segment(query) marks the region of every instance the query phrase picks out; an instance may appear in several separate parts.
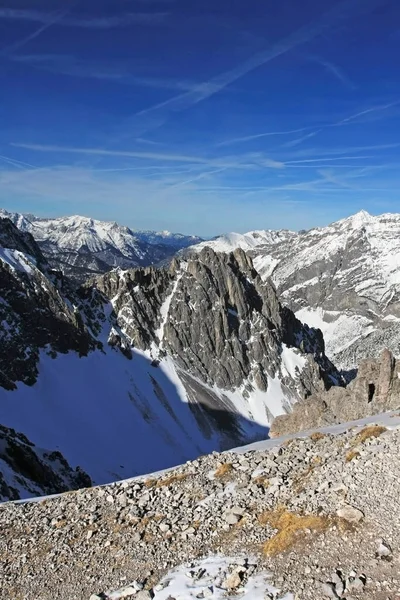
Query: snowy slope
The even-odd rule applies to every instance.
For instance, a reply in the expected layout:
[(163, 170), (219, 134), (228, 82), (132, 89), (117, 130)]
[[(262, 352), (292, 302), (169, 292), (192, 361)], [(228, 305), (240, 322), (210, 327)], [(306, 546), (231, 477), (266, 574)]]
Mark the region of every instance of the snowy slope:
[[(135, 351), (132, 361), (127, 361), (123, 355), (109, 348), (106, 353), (94, 352), (80, 359), (74, 352), (53, 359), (42, 353), (39, 366), (39, 379), (33, 387), (19, 384), (16, 391), (8, 392), (0, 387), (0, 423), (23, 432), (35, 445), (59, 450), (72, 466), (80, 465), (97, 484), (178, 464), (219, 447), (223, 437), (214, 431), (208, 438), (208, 431), (204, 433), (191, 410), (183, 387), (172, 362), (166, 360), (157, 368), (153, 367), (150, 357)], [(255, 437), (266, 429), (254, 422), (248, 424), (248, 435)]]
[(0, 209), (0, 218), (10, 218), (19, 229), (31, 233), (54, 268), (59, 268), (80, 281), (88, 276), (103, 273), (115, 267), (129, 268), (154, 264), (171, 257), (179, 250), (200, 241), (201, 238), (168, 232), (136, 231), (113, 222), (105, 222), (81, 216), (72, 216), (49, 219), (9, 212)]
[(190, 248), (190, 250), (199, 252), (205, 247), (210, 247), (216, 252), (230, 252), (238, 248), (248, 251), (264, 245), (273, 245), (285, 242), (297, 234), (288, 230), (272, 231), (274, 230), (259, 230), (241, 234), (232, 232), (217, 237), (209, 241), (204, 241)]
[(297, 233), (284, 231), (270, 232), (251, 232), (247, 234), (230, 234), (209, 242), (223, 251), (229, 252), (235, 247), (243, 247), (252, 256), (255, 267), (264, 279), (271, 277), (282, 301), (292, 309), (300, 319), (312, 326), (319, 326), (324, 334), (328, 356), (337, 364), (346, 369), (353, 368), (364, 356), (375, 356), (385, 347), (389, 347), (396, 355), (400, 355), (400, 214), (386, 214), (373, 217), (364, 210), (354, 215), (327, 226)]

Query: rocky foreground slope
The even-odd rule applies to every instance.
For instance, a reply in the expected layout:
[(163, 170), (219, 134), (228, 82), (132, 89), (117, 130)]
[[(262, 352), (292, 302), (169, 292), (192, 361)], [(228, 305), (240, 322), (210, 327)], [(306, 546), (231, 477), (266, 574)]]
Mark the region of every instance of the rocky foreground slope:
[(268, 442), (261, 448), (204, 456), (170, 472), (71, 493), (29, 504), (4, 504), (0, 506), (0, 578), (3, 597), (15, 600), (99, 600), (127, 598), (134, 600), (187, 600), (191, 598), (243, 598), (257, 600), (284, 598), (288, 600), (339, 598), (350, 600), (397, 600), (400, 594), (400, 522), (397, 517), (400, 488), (400, 446), (399, 413), (392, 413), (378, 419), (379, 424), (359, 425), (335, 434), (316, 432), (304, 438), (280, 439), (273, 448)]
[(290, 307), (299, 319), (323, 331), (328, 355), (337, 366), (347, 370), (355, 368), (362, 358), (375, 358), (384, 348), (388, 348), (396, 355), (400, 355), (400, 262), (400, 214), (369, 215), (365, 210), (327, 226), (299, 232), (284, 231), (257, 231), (246, 234), (228, 234), (210, 242), (204, 242), (195, 247), (199, 252), (206, 245), (210, 245), (214, 250), (228, 252), (239, 246), (252, 257), (255, 267), (263, 278), (272, 277), (282, 303)]

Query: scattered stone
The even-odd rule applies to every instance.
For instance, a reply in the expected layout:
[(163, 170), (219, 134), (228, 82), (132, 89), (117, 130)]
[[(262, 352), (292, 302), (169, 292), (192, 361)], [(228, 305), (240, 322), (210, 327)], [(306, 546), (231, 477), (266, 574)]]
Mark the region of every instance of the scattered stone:
[(364, 517), (364, 513), (360, 510), (352, 506), (348, 505), (337, 510), (337, 515), (341, 518), (351, 523), (357, 523), (361, 521)]

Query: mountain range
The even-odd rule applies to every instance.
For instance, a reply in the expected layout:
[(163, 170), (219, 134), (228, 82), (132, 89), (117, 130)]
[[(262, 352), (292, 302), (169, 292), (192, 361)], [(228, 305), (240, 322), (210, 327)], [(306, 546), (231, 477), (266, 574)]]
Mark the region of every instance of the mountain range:
[[(154, 249), (161, 235), (170, 254), (163, 266), (112, 266), (114, 258), (133, 256), (136, 233), (126, 228), (78, 217), (50, 221), (3, 212), (0, 221), (0, 438), (0, 497), (15, 498), (56, 492), (81, 486), (83, 482), (104, 483), (169, 467), (214, 450), (222, 450), (267, 437), (276, 417), (295, 414), (285, 427), (295, 427), (291, 423), (330, 423), (347, 414), (344, 404), (358, 406), (356, 415), (371, 414), (393, 401), (379, 389), (394, 386), (395, 374), (393, 359), (387, 359), (377, 389), (376, 402), (370, 402), (369, 373), (383, 370), (371, 362), (362, 367), (362, 381), (341, 391), (363, 357), (376, 357), (385, 346), (398, 356), (399, 324), (398, 299), (400, 215), (371, 216), (364, 211), (327, 227), (298, 232), (283, 230), (232, 234), (186, 247), (191, 239), (170, 234), (143, 233), (143, 243)], [(64, 248), (67, 255), (86, 258), (79, 268), (64, 260)], [(97, 263), (105, 254), (109, 262)]]
[(229, 234), (194, 246), (190, 251), (199, 251), (207, 245), (217, 251), (228, 252), (240, 246), (252, 259), (254, 266), (264, 281), (271, 278), (283, 304), (291, 308), (299, 319), (323, 331), (327, 355), (340, 368), (347, 371), (355, 369), (362, 358), (375, 357), (386, 347), (398, 356), (400, 351), (400, 215), (391, 213), (373, 217), (364, 210), (356, 214), (327, 226), (299, 232), (287, 231), (256, 231), (245, 234)]
[(39, 218), (30, 214), (13, 213), (0, 209), (0, 218), (9, 218), (20, 230), (31, 233), (52, 267), (60, 270), (71, 279), (79, 283), (91, 276), (99, 275), (117, 266), (126, 269), (138, 266), (145, 266), (158, 263), (171, 258), (178, 250), (202, 241), (200, 237), (171, 233), (167, 231), (158, 232), (150, 231), (133, 231), (129, 228), (113, 222), (105, 222), (81, 216), (75, 216), (55, 218)]

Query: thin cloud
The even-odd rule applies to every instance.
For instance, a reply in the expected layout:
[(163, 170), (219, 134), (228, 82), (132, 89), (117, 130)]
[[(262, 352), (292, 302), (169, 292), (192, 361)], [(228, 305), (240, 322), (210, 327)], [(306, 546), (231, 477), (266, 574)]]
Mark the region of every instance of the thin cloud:
[(375, 155), (362, 155), (360, 156), (341, 156), (326, 158), (326, 157), (307, 159), (291, 160), (285, 162), (285, 166), (290, 165), (306, 163), (313, 163), (333, 161), (344, 160), (353, 160), (366, 159), (375, 158)]
[[(163, 20), (169, 14), (165, 12), (153, 13), (141, 13), (126, 13), (122, 15), (118, 15), (105, 17), (90, 17), (82, 18), (69, 16), (65, 18), (60, 24), (69, 27), (75, 27), (91, 29), (107, 29), (121, 27), (126, 27), (133, 24), (146, 24), (157, 23)], [(0, 19), (34, 22), (49, 26), (53, 25), (53, 13), (49, 13), (33, 10), (26, 10), (7, 8), (0, 8)]]
[(337, 175), (333, 174), (331, 170), (320, 169), (318, 172), (322, 177), (325, 182), (333, 184), (340, 188), (351, 189), (356, 189), (354, 185), (349, 184), (345, 178), (338, 177)]
[(160, 77), (142, 77), (134, 75), (130, 72), (126, 65), (113, 63), (107, 64), (82, 60), (71, 55), (43, 54), (33, 54), (31, 55), (15, 55), (8, 57), (15, 62), (31, 65), (35, 68), (56, 74), (83, 78), (87, 78), (110, 81), (121, 84), (159, 89), (168, 89), (178, 91), (190, 91), (197, 87), (199, 84), (195, 82), (186, 80), (178, 80), (170, 78)]
[(168, 108), (172, 111), (180, 111), (209, 98), (249, 73), (297, 47), (318, 37), (328, 30), (337, 22), (341, 21), (353, 11), (358, 9), (362, 11), (366, 9), (370, 10), (375, 6), (381, 4), (382, 0), (343, 0), (325, 13), (320, 19), (299, 29), (285, 38), (274, 44), (267, 50), (258, 53), (234, 68), (211, 79), (190, 92), (176, 96), (168, 100), (150, 107), (139, 112), (136, 116), (141, 116), (158, 111), (163, 108)]
[(291, 130), (283, 131), (275, 131), (256, 134), (238, 138), (235, 138), (223, 141), (216, 144), (216, 147), (220, 147), (240, 143), (271, 136), (277, 136), (288, 135), (303, 132), (310, 128), (306, 127), (304, 128), (300, 128)]
[(221, 168), (210, 171), (203, 172), (196, 176), (191, 178), (174, 184), (168, 187), (171, 188), (169, 189), (174, 188), (181, 187), (192, 183), (199, 180), (209, 177), (211, 175), (219, 173), (224, 171), (228, 168), (224, 167), (222, 168)]
[(371, 113), (384, 111), (394, 106), (398, 105), (400, 101), (395, 101), (397, 102), (393, 102), (385, 104), (372, 107), (365, 109), (339, 121), (334, 125), (338, 126), (343, 125), (355, 120), (361, 117)]
[(310, 59), (315, 62), (321, 65), (346, 87), (352, 89), (352, 90), (356, 89), (355, 84), (350, 80), (339, 66), (333, 63), (318, 56), (311, 56)]
[(318, 129), (317, 131), (314, 131), (307, 134), (303, 136), (290, 141), (281, 145), (284, 147), (288, 148), (296, 146), (307, 140), (313, 137), (322, 131), (322, 129)]
[(218, 159), (210, 159), (198, 156), (136, 151), (131, 151), (111, 150), (96, 148), (88, 148), (66, 147), (54, 145), (29, 144), (19, 143), (11, 143), (12, 146), (40, 152), (54, 152), (80, 154), (94, 156), (121, 157), (174, 162), (211, 165), (211, 166), (231, 168), (254, 168), (254, 166), (261, 166), (273, 168), (282, 168), (285, 164), (263, 157), (245, 157), (240, 160), (232, 160), (230, 157)]
[(26, 169), (26, 166), (27, 167), (35, 169), (39, 167), (37, 167), (31, 164), (2, 155), (0, 155), (0, 159), (7, 163), (20, 169)]
[(388, 150), (398, 148), (400, 147), (400, 142), (396, 142), (392, 143), (357, 146), (351, 146), (336, 148), (315, 148), (299, 151), (291, 155), (294, 157), (303, 157), (307, 159), (315, 156), (322, 157), (326, 156), (347, 155), (359, 152), (371, 151)]
[(150, 140), (143, 138), (136, 138), (136, 142), (146, 145), (155, 146), (163, 146), (166, 144), (159, 142), (155, 142), (157, 141)]
[(31, 41), (36, 38), (52, 26), (58, 23), (61, 23), (62, 21), (70, 11), (70, 6), (69, 8), (48, 14), (48, 18), (46, 22), (40, 27), (29, 35), (0, 50), (0, 56), (6, 56), (20, 49), (26, 45)]

